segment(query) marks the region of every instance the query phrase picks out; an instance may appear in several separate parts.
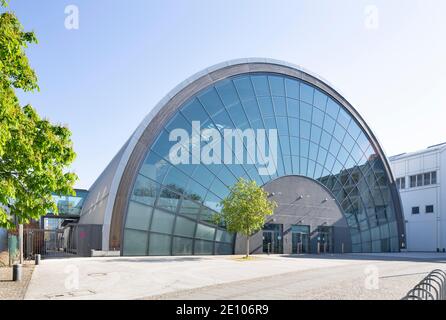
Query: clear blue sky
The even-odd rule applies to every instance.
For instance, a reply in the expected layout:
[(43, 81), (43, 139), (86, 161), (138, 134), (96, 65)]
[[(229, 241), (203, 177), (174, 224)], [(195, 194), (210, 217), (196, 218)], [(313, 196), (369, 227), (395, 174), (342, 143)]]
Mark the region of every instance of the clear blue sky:
[[(446, 40), (446, 2), (441, 0), (398, 0), (389, 1), (331, 0), (285, 1), (239, 0), (163, 1), (70, 0), (45, 1), (11, 0), (10, 6), (28, 30), (35, 30), (40, 42), (28, 49), (30, 60), (39, 77), (40, 93), (20, 94), (21, 103), (30, 103), (44, 116), (55, 122), (67, 124), (73, 133), (74, 146), (78, 156), (72, 168), (80, 177), (77, 187), (88, 188), (93, 182), (144, 117), (162, 97), (180, 82), (194, 73), (218, 62), (241, 57), (266, 57), (284, 60), (301, 65), (322, 76), (341, 91), (367, 121), (378, 137), (388, 155), (420, 149), (446, 140)], [(63, 11), (69, 3), (79, 7), (79, 30), (67, 30), (64, 25), (66, 15)], [(378, 11), (377, 28), (368, 28), (369, 19), (375, 17), (365, 8), (373, 4)]]

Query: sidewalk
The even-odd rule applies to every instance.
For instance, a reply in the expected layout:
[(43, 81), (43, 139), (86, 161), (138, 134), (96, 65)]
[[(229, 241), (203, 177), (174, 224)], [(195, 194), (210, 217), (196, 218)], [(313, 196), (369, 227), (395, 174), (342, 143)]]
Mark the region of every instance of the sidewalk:
[(22, 281), (18, 282), (16, 281), (12, 281), (12, 267), (0, 267), (0, 300), (19, 300), (24, 299), (24, 297), (35, 267), (33, 262), (25, 262), (22, 268)]

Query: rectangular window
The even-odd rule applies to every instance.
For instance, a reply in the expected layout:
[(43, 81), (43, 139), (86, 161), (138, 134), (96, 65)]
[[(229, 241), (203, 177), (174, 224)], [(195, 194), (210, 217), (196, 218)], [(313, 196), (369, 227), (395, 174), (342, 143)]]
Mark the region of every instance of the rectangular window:
[(418, 187), (423, 186), (432, 185), (437, 183), (436, 178), (436, 171), (432, 171), (434, 172), (429, 172), (427, 173), (410, 176), (410, 188)]
[(410, 188), (416, 187), (416, 176), (414, 175), (415, 176), (410, 176)]
[(417, 180), (417, 187), (418, 187), (423, 185), (423, 176), (422, 174), (418, 174), (416, 177), (418, 178), (416, 178)]
[(419, 214), (419, 207), (412, 207), (412, 214)]
[(436, 171), (432, 172), (431, 173), (431, 184), (435, 184), (437, 183), (436, 178)]
[(431, 183), (431, 173), (425, 173), (424, 176), (424, 185), (430, 185)]
[(426, 213), (433, 213), (434, 211), (434, 206), (432, 205), (426, 205), (425, 210)]
[(396, 184), (398, 189), (405, 189), (405, 177), (401, 177), (403, 178), (397, 178), (396, 180)]

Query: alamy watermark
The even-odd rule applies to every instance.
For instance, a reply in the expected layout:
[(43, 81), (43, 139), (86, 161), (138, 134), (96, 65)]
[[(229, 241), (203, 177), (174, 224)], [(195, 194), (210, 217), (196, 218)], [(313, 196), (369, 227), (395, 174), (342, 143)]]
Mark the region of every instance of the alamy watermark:
[(377, 6), (375, 5), (367, 5), (364, 9), (364, 16), (365, 14), (364, 24), (365, 28), (369, 30), (375, 30), (379, 28), (380, 21), (379, 20), (379, 11)]
[(365, 275), (364, 284), (365, 289), (370, 290), (378, 290), (379, 288), (379, 268), (375, 265), (369, 265), (365, 267), (364, 272)]
[(276, 129), (247, 129), (243, 130), (239, 129), (223, 129), (222, 133), (215, 128), (209, 128), (201, 129), (200, 121), (192, 121), (191, 133), (184, 129), (178, 128), (171, 131), (169, 135), (169, 141), (177, 142), (170, 148), (169, 157), (170, 162), (174, 165), (185, 164), (203, 164), (207, 165), (216, 164), (253, 164), (257, 166), (259, 175), (271, 175), (276, 172), (278, 135)]
[(65, 8), (64, 12), (67, 16), (65, 17), (64, 24), (65, 28), (69, 30), (78, 30), (79, 28), (79, 10), (78, 6), (74, 5), (67, 5)]

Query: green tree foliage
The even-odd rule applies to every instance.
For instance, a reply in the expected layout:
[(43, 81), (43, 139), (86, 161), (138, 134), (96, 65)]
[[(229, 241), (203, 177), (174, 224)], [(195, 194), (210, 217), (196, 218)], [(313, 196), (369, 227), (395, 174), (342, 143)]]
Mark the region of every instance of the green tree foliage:
[(222, 210), (220, 214), (216, 215), (216, 222), (225, 224), (228, 231), (239, 233), (246, 236), (246, 244), (247, 250), (246, 257), (249, 257), (249, 237), (261, 229), (265, 223), (267, 216), (272, 215), (277, 205), (275, 202), (268, 199), (268, 193), (258, 186), (255, 181), (247, 181), (241, 178), (230, 189), (229, 195), (221, 201)]
[[(17, 223), (27, 223), (32, 219), (37, 219), (51, 210), (57, 213), (57, 208), (51, 194), (74, 194), (73, 186), (78, 176), (65, 170), (75, 158), (69, 129), (60, 125), (54, 125), (45, 119), (41, 119), (37, 113), (30, 105), (21, 106), (14, 90), (33, 91), (38, 90), (37, 78), (29, 63), (25, 53), (28, 44), (37, 43), (34, 32), (25, 32), (17, 18), (12, 12), (3, 12), (0, 16), (0, 226), (10, 229), (14, 227), (13, 217), (17, 218)], [(0, 0), (1, 6), (6, 7), (6, 0)]]

